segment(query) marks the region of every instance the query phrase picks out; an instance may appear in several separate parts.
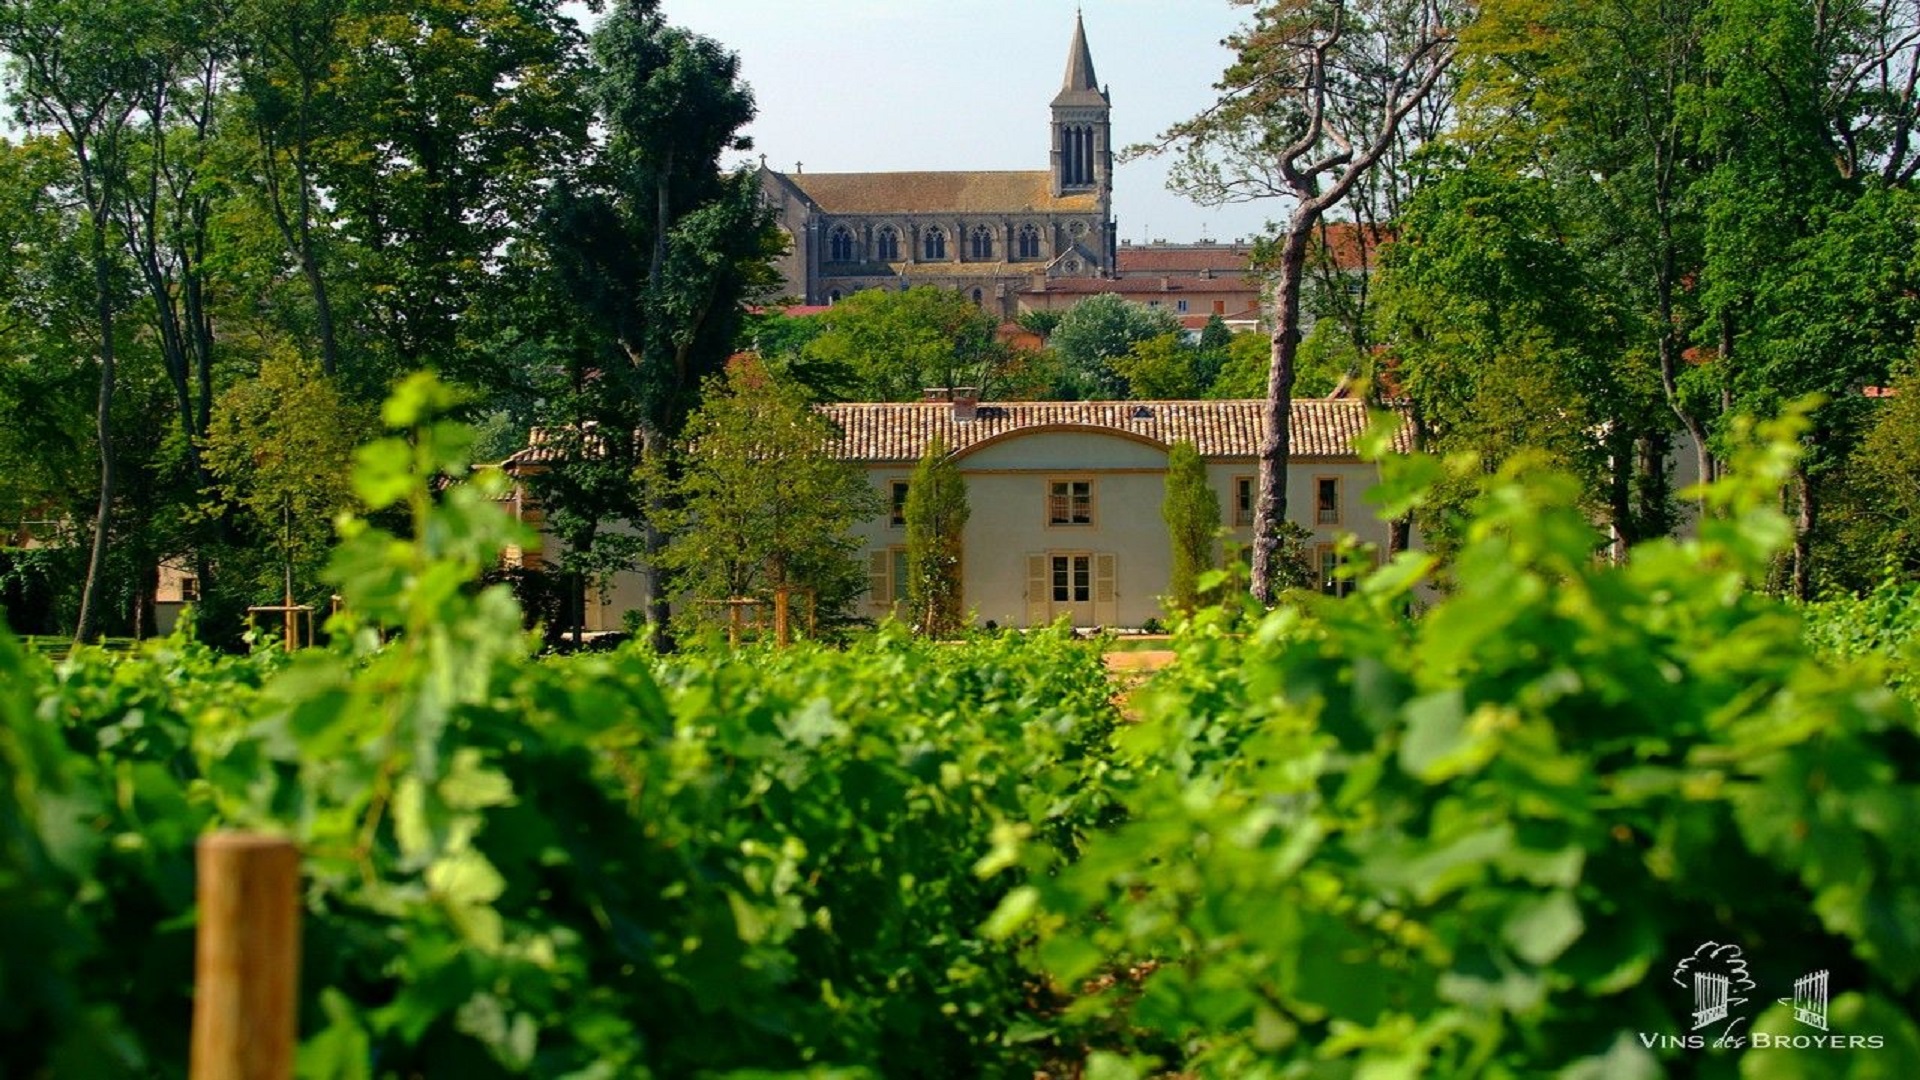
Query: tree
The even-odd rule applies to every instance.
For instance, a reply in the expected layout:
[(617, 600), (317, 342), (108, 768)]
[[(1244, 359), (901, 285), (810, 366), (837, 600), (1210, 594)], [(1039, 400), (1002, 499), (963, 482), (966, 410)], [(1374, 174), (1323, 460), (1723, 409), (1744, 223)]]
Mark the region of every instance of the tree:
[(90, 553), (75, 628), (75, 640), (86, 641), (94, 635), (97, 597), (105, 571), (117, 476), (112, 427), (116, 371), (115, 332), (118, 299), (114, 283), (112, 224), (125, 193), (128, 127), (153, 61), (147, 51), (152, 13), (145, 7), (100, 0), (7, 0), (0, 8), (0, 50), (10, 58), (8, 71), (19, 116), (30, 127), (55, 130), (73, 157), (75, 180), (82, 205), (92, 273), (98, 376), (95, 416), (99, 479)]
[(811, 409), (797, 388), (777, 383), (759, 364), (741, 360), (711, 382), (703, 405), (689, 420), (677, 478), (653, 462), (654, 482), (672, 488), (677, 504), (669, 520), (672, 537), (658, 558), (695, 602), (686, 609), (690, 621), (712, 623), (726, 600), (753, 597), (783, 605), (793, 593), (810, 592), (819, 614), (837, 618), (865, 587), (865, 575), (855, 555), (860, 543), (850, 532), (852, 525), (881, 511), (881, 501), (859, 468), (828, 455), (838, 433), (830, 422)]
[[(1651, 415), (1662, 430), (1656, 376), (1646, 356), (1625, 350), (1622, 318), (1575, 245), (1548, 182), (1467, 165), (1431, 182), (1406, 204), (1395, 244), (1388, 250), (1376, 295), (1378, 319), (1398, 358), (1398, 376), (1433, 452), (1473, 452), (1489, 474), (1523, 451), (1581, 479), (1590, 510), (1605, 517), (1623, 537), (1637, 532), (1623, 473), (1636, 462), (1631, 446)], [(1430, 506), (1423, 528), (1430, 538), (1442, 538), (1468, 490), (1458, 484), (1448, 489), (1457, 501)]]
[(333, 285), (326, 271), (323, 249), (328, 230), (321, 227), (325, 201), (318, 189), (319, 160), (330, 128), (346, 124), (346, 112), (335, 104), (341, 88), (333, 73), (347, 47), (342, 34), (348, 0), (242, 0), (232, 8), (237, 50), (235, 72), (240, 88), (238, 110), (257, 150), (254, 188), (308, 292), (313, 308), (313, 331), (325, 376), (339, 373), (341, 348), (335, 323)]
[(822, 400), (913, 401), (928, 387), (974, 386), (986, 397), (998, 397), (1013, 354), (996, 336), (997, 320), (958, 291), (931, 286), (919, 286), (903, 291), (869, 289), (856, 292), (816, 316), (822, 331), (801, 349), (806, 370), (822, 383), (817, 388)]
[(1208, 203), (1279, 196), (1294, 205), (1269, 257), (1276, 271), (1272, 307), (1272, 346), (1256, 496), (1251, 591), (1264, 604), (1274, 599), (1272, 566), (1286, 509), (1286, 478), (1291, 442), (1290, 422), (1306, 257), (1316, 224), (1391, 150), (1403, 147), (1402, 126), (1440, 82), (1454, 58), (1458, 31), (1476, 5), (1452, 0), (1269, 0), (1256, 6), (1250, 24), (1227, 39), (1237, 58), (1218, 84), (1223, 96), (1203, 113), (1176, 125), (1136, 153), (1177, 151), (1182, 157), (1173, 185)]
[[(1546, 159), (1563, 217), (1579, 220), (1589, 266), (1610, 281), (1609, 292), (1634, 318), (1627, 347), (1654, 353), (1665, 407), (1696, 444), (1698, 475), (1709, 480), (1716, 472), (1708, 435), (1721, 402), (1687, 394), (1685, 352), (1702, 319), (1697, 286), (1702, 276), (1703, 241), (1699, 186), (1710, 159), (1702, 146), (1700, 101), (1706, 75), (1701, 39), (1710, 0), (1487, 0), (1484, 18), (1466, 48), (1469, 71), (1464, 147), (1477, 160), (1499, 162), (1511, 172), (1526, 174)], [(1652, 466), (1664, 472), (1664, 431), (1649, 435)], [(1650, 523), (1663, 515), (1643, 511)]]
[(1055, 389), (1057, 396), (1070, 400), (1120, 399), (1127, 396), (1127, 383), (1114, 364), (1118, 358), (1125, 356), (1136, 344), (1181, 330), (1177, 316), (1163, 309), (1151, 309), (1113, 294), (1098, 294), (1081, 301), (1064, 313), (1049, 337), (1049, 347), (1057, 353), (1063, 366), (1063, 383)]
[[(1217, 375), (1206, 391), (1205, 397), (1216, 399), (1254, 399), (1263, 397), (1267, 386), (1271, 359), (1271, 339), (1263, 333), (1248, 331), (1234, 334), (1226, 349)], [(1331, 393), (1350, 365), (1351, 351), (1338, 325), (1320, 321), (1302, 343), (1295, 364), (1295, 396), (1320, 397)]]
[(1063, 315), (1060, 311), (1048, 309), (1035, 309), (1021, 312), (1014, 321), (1022, 328), (1037, 335), (1045, 341), (1057, 327)]
[[(771, 221), (752, 173), (719, 171), (719, 155), (751, 145), (738, 132), (755, 113), (751, 92), (738, 80), (738, 59), (715, 42), (667, 25), (650, 0), (621, 0), (595, 29), (590, 99), (608, 140), (576, 182), (555, 187), (541, 216), (554, 293), (577, 317), (551, 331), (567, 355), (562, 386), (554, 388), (546, 419), (551, 430), (575, 440), (595, 439), (597, 453), (572, 452), (540, 480), (549, 505), (576, 526), (564, 540), (575, 573), (603, 568), (608, 560), (593, 553), (603, 523), (634, 522), (650, 557), (666, 543), (658, 524), (668, 518), (661, 485), (636, 487), (622, 477), (665, 474), (646, 467), (678, 437), (707, 377), (721, 369), (735, 342), (744, 298), (770, 282)], [(659, 647), (667, 645), (668, 597), (659, 559), (646, 560), (650, 613)], [(636, 431), (636, 441), (589, 434)]]
[(1172, 567), (1167, 602), (1174, 612), (1190, 614), (1202, 601), (1197, 588), (1198, 577), (1216, 566), (1217, 537), (1221, 521), (1220, 500), (1207, 479), (1205, 464), (1192, 442), (1178, 441), (1169, 448), (1162, 515), (1168, 527), (1172, 554)]
[(254, 596), (279, 597), (282, 572), (289, 574), (296, 589), (316, 583), (334, 541), (334, 519), (355, 504), (351, 479), (355, 447), (379, 434), (372, 408), (343, 399), (338, 379), (324, 377), (318, 364), (284, 345), (264, 361), (257, 378), (238, 381), (223, 393), (205, 442), (206, 465), (213, 476), (218, 500), (243, 512), (257, 548), (273, 552), (278, 557), (261, 561)]
[(965, 481), (937, 435), (928, 445), (910, 479), (905, 507), (908, 611), (919, 632), (930, 637), (949, 637), (960, 629), (964, 617), (962, 576), (963, 534), (970, 512)]
[[(1796, 596), (1810, 598), (1813, 582), (1813, 538), (1819, 524), (1822, 478), (1849, 454), (1861, 433), (1862, 386), (1884, 384), (1894, 361), (1907, 355), (1917, 322), (1912, 194), (1859, 167), (1867, 158), (1847, 147), (1848, 133), (1868, 129), (1880, 102), (1853, 96), (1848, 64), (1873, 48), (1859, 41), (1864, 6), (1853, 4), (1807, 6), (1783, 0), (1719, 0), (1702, 40), (1707, 81), (1703, 138), (1718, 160), (1701, 183), (1706, 241), (1703, 304), (1720, 329), (1718, 363), (1726, 402), (1738, 411), (1763, 415), (1807, 394), (1821, 394), (1791, 488), (1797, 508), (1790, 581)], [(1910, 40), (1900, 47), (1911, 64)]]
[[(324, 4), (301, 10), (315, 38), (331, 29), (347, 39), (326, 77), (323, 98), (302, 105), (297, 70), (282, 141), (289, 159), (301, 134), (298, 112), (324, 104), (331, 112), (320, 131), (313, 166), (338, 238), (351, 237), (358, 311), (367, 331), (354, 343), (362, 369), (351, 376), (380, 387), (399, 370), (432, 369), (469, 383), (492, 384), (502, 379), (496, 354), (466, 331), (483, 325), (505, 279), (498, 273), (512, 247), (531, 240), (539, 209), (550, 191), (573, 181), (572, 165), (584, 156), (591, 116), (579, 27), (558, 0), (377, 0), (350, 4), (337, 20)], [(295, 231), (288, 252), (306, 261), (298, 230), (298, 165), (288, 159)], [(390, 370), (367, 370), (373, 358), (383, 359)], [(317, 39), (313, 47), (326, 54), (337, 46)]]
[(1891, 575), (1910, 581), (1920, 577), (1920, 379), (1910, 374), (1895, 381), (1888, 396), (1871, 403), (1875, 408), (1858, 448), (1847, 460), (1833, 496), (1833, 509), (1821, 531), (1829, 535), (1832, 546), (1822, 578), (1853, 589), (1870, 589)]
[(155, 29), (128, 141), (128, 190), (118, 204), (118, 225), (129, 257), (145, 286), (154, 334), (172, 392), (192, 488), (205, 488), (207, 481), (199, 457), (198, 440), (205, 435), (212, 409), (215, 336), (212, 309), (213, 218), (220, 184), (212, 160), (224, 65), (230, 50), (224, 27), (211, 6), (181, 4)]
[(1127, 353), (1113, 360), (1112, 365), (1116, 373), (1125, 381), (1128, 398), (1166, 400), (1199, 398), (1201, 389), (1200, 352), (1186, 344), (1179, 333), (1168, 333), (1134, 343)]

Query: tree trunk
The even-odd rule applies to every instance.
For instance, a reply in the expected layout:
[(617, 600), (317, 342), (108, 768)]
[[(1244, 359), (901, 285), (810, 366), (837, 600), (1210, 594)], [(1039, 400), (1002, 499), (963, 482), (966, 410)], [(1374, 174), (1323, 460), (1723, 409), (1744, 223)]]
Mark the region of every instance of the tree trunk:
[(1639, 541), (1639, 532), (1633, 511), (1632, 494), (1632, 479), (1636, 465), (1635, 442), (1631, 435), (1615, 430), (1608, 437), (1609, 467), (1608, 500), (1614, 535), (1613, 559), (1624, 562), (1628, 548)]
[(1311, 231), (1322, 210), (1314, 201), (1303, 201), (1291, 216), (1283, 243), (1274, 304), (1275, 313), (1268, 386), (1263, 412), (1263, 429), (1258, 451), (1259, 475), (1255, 509), (1250, 592), (1257, 601), (1268, 606), (1274, 601), (1273, 579), (1281, 526), (1287, 509), (1286, 489), (1291, 445), (1290, 419), (1297, 353), (1301, 335), (1299, 328), (1303, 270)]
[(1670, 535), (1674, 524), (1671, 485), (1668, 470), (1668, 463), (1672, 448), (1671, 433), (1663, 431), (1656, 431), (1642, 437), (1636, 449), (1639, 460), (1637, 471), (1641, 481), (1635, 492), (1637, 531), (1642, 538)]
[(1663, 392), (1668, 406), (1686, 430), (1694, 443), (1699, 483), (1704, 484), (1714, 479), (1714, 464), (1708, 447), (1706, 426), (1683, 406), (1677, 381), (1682, 355), (1679, 333), (1675, 325), (1673, 294), (1676, 282), (1675, 254), (1671, 223), (1664, 199), (1656, 205), (1660, 220), (1660, 263), (1656, 278), (1657, 306), (1661, 327), (1657, 340), (1657, 353)]
[(115, 367), (111, 273), (106, 237), (110, 222), (106, 207), (107, 195), (103, 187), (95, 196), (92, 247), (96, 296), (96, 311), (100, 329), (100, 377), (96, 409), (96, 425), (100, 466), (100, 486), (88, 566), (82, 592), (75, 633), (75, 643), (85, 643), (94, 636), (94, 616), (105, 567), (110, 519), (116, 477), (111, 440), (111, 414), (115, 384)]
[(1794, 597), (1803, 603), (1812, 597), (1811, 573), (1811, 541), (1817, 518), (1817, 502), (1814, 488), (1803, 463), (1794, 470), (1794, 485), (1798, 501), (1793, 544), (1792, 589)]
[[(647, 609), (653, 648), (662, 653), (671, 651), (673, 644), (669, 623), (671, 610), (668, 598), (666, 575), (661, 565), (661, 555), (666, 545), (666, 535), (655, 525), (665, 506), (657, 485), (649, 485), (646, 495), (646, 510), (641, 523), (645, 549), (645, 577), (647, 593)], [(642, 468), (666, 450), (665, 440), (650, 422), (641, 427)]]

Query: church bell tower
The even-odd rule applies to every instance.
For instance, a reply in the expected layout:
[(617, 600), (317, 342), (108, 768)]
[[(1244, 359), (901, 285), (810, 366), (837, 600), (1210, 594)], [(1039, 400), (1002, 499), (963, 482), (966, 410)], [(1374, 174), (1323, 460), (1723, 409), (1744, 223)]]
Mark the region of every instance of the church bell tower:
[(1077, 15), (1062, 88), (1051, 103), (1051, 171), (1053, 195), (1096, 193), (1103, 215), (1110, 204), (1112, 165), (1109, 95), (1099, 87), (1081, 18)]

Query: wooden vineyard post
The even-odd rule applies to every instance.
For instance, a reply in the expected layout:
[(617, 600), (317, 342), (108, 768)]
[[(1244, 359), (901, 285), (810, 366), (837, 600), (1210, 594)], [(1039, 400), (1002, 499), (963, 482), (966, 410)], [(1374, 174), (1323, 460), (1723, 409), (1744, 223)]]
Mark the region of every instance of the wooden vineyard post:
[(199, 915), (189, 1080), (291, 1080), (297, 1037), (297, 997), (299, 950), (299, 855), (293, 843), (283, 838), (224, 831), (203, 836), (197, 844), (197, 893)]

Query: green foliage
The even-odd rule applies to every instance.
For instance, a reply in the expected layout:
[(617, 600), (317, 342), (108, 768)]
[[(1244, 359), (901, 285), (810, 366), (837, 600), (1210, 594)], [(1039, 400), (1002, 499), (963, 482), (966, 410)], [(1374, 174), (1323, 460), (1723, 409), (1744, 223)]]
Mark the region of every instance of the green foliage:
[(1803, 610), (1809, 644), (1822, 655), (1857, 664), (1866, 679), (1878, 678), (1920, 705), (1920, 589), (1910, 582), (1888, 581), (1861, 595), (1844, 595), (1807, 605)]
[[(1916, 824), (1916, 714), (1877, 684), (1884, 668), (1823, 659), (1806, 643), (1795, 611), (1750, 589), (1789, 533), (1775, 494), (1791, 467), (1800, 424), (1780, 425), (1709, 497), (1717, 511), (1696, 541), (1642, 544), (1626, 566), (1597, 563), (1571, 476), (1509, 467), (1486, 481), (1456, 560), (1456, 591), (1415, 620), (1401, 614), (1436, 565), (1431, 555), (1405, 552), (1343, 600), (1320, 598), (1272, 613), (1243, 635), (1215, 613), (1189, 623), (1171, 669), (1133, 699), (1142, 721), (1116, 734), (1113, 784), (1127, 818), (1070, 856), (1029, 847), (1030, 887), (1004, 901), (993, 928), (1027, 941), (1091, 1046), (1148, 1056), (1181, 1075), (1731, 1076), (1733, 1052), (1648, 1047), (1638, 1032), (1686, 1031), (1691, 1000), (1668, 973), (1704, 940), (1744, 944), (1769, 997), (1787, 994), (1791, 973), (1830, 968), (1858, 1032), (1884, 1035), (1887, 1049), (1854, 1059), (1898, 1074), (1920, 1066), (1920, 1035), (1905, 1008), (1920, 981), (1920, 940), (1903, 914), (1920, 901), (1920, 868), (1906, 839)], [(1388, 470), (1387, 487), (1413, 491), (1426, 482)], [(1769, 1014), (1758, 1029), (1785, 1034), (1791, 1021)]]
[[(1215, 379), (1206, 389), (1205, 396), (1214, 399), (1259, 399), (1265, 397), (1272, 359), (1272, 341), (1269, 335), (1256, 331), (1241, 331), (1232, 335)], [(1352, 349), (1335, 323), (1323, 321), (1316, 323), (1301, 344), (1297, 354), (1294, 397), (1321, 397), (1330, 394), (1354, 365)]]
[(686, 449), (675, 477), (657, 471), (651, 481), (672, 490), (678, 510), (667, 520), (673, 534), (660, 559), (694, 601), (684, 617), (697, 624), (719, 625), (728, 619), (723, 601), (753, 597), (768, 600), (781, 589), (810, 590), (821, 619), (835, 622), (866, 584), (851, 527), (881, 510), (879, 499), (858, 467), (828, 456), (827, 448), (837, 434), (830, 423), (810, 408), (798, 390), (775, 380), (758, 364), (740, 362), (711, 385), (706, 402), (688, 423)]
[[(1666, 973), (1703, 940), (1740, 942), (1773, 972), (1833, 971), (1837, 1031), (1882, 1034), (1888, 1076), (1920, 1069), (1920, 1036), (1905, 1006), (1920, 983), (1916, 717), (1908, 699), (1915, 609), (1909, 589), (1801, 613), (1751, 588), (1791, 531), (1777, 505), (1804, 421), (1775, 425), (1715, 490), (1698, 541), (1642, 544), (1625, 565), (1597, 564), (1571, 477), (1517, 466), (1487, 478), (1455, 563), (1453, 592), (1418, 618), (1406, 613), (1437, 561), (1405, 552), (1342, 599), (1307, 594), (1277, 613), (1203, 612), (1186, 624), (1176, 665), (1128, 699), (1138, 722), (1118, 726), (1098, 653), (1061, 630), (933, 644), (888, 628), (849, 647), (532, 658), (511, 597), (473, 581), (514, 531), (485, 475), (459, 485), (471, 434), (443, 419), (459, 396), (428, 377), (404, 383), (383, 416), (395, 433), (361, 450), (354, 485), (370, 516), (349, 519), (329, 574), (347, 600), (331, 648), (231, 658), (177, 639), (122, 657), (83, 647), (56, 669), (0, 641), (0, 975), (9, 1066), (51, 1075), (180, 1075), (191, 981), (192, 840), (213, 825), (285, 831), (301, 845), (305, 881), (302, 1075), (645, 1076), (725, 1075), (1019, 1076), (1084, 1066), (1087, 1075), (1280, 1076), (1309, 1066), (1377, 1076), (1728, 1075), (1730, 1054), (1646, 1046), (1637, 1032), (1683, 1030), (1690, 1003)], [(1400, 513), (1445, 467), (1421, 457), (1388, 467), (1380, 501)]]
[(924, 635), (936, 638), (951, 636), (963, 627), (963, 535), (970, 511), (965, 480), (937, 435), (928, 445), (910, 478), (904, 511), (907, 547), (907, 608), (910, 622)]
[(1920, 576), (1920, 378), (1909, 376), (1894, 382), (1892, 396), (1868, 403), (1864, 433), (1855, 452), (1846, 461), (1834, 483), (1828, 513), (1822, 518), (1825, 578), (1844, 588), (1868, 589), (1891, 574), (1908, 581)]
[(1192, 443), (1181, 441), (1169, 447), (1162, 515), (1169, 530), (1172, 564), (1167, 600), (1170, 611), (1189, 615), (1202, 600), (1198, 582), (1201, 576), (1215, 567), (1217, 542), (1221, 521), (1220, 500), (1207, 479), (1205, 463)]
[(1006, 855), (1026, 835), (1070, 851), (1105, 813), (1097, 755), (1114, 719), (1098, 654), (1061, 631), (935, 646), (890, 631), (851, 648), (660, 657), (647, 651), (533, 660), (510, 596), (472, 581), (514, 531), (485, 476), (438, 491), (437, 476), (462, 473), (470, 434), (443, 419), (459, 398), (431, 378), (404, 383), (384, 413), (395, 434), (361, 450), (354, 484), (369, 514), (402, 519), (403, 536), (355, 517), (329, 571), (348, 602), (331, 648), (230, 658), (177, 639), (121, 659), (83, 648), (55, 671), (0, 639), (0, 937), (8, 1068), (60, 1076), (182, 1075), (192, 966), (192, 840), (213, 824), (286, 832), (301, 845), (306, 911), (301, 1076), (635, 1076), (1029, 1075), (1041, 1064), (1019, 956), (975, 929), (1013, 886)]
[(1064, 368), (1061, 384), (1055, 388), (1055, 396), (1069, 400), (1119, 399), (1127, 396), (1127, 383), (1115, 364), (1139, 343), (1179, 331), (1178, 317), (1163, 309), (1151, 309), (1110, 294), (1098, 294), (1081, 301), (1063, 314), (1049, 337), (1049, 346), (1060, 358)]
[(1160, 400), (1190, 399), (1199, 397), (1202, 385), (1201, 357), (1197, 350), (1185, 344), (1179, 333), (1166, 333), (1133, 344), (1126, 354), (1113, 359), (1112, 368), (1126, 383), (1128, 397), (1133, 399)]
[(815, 317), (822, 330), (801, 349), (802, 362), (816, 396), (825, 400), (917, 401), (925, 387), (973, 386), (987, 397), (1001, 396), (1013, 353), (996, 338), (997, 320), (956, 290), (919, 286), (905, 290), (871, 289), (859, 290)]
[(265, 565), (266, 580), (249, 583), (276, 601), (281, 593), (281, 565), (292, 564), (299, 583), (308, 593), (332, 543), (334, 518), (352, 504), (351, 462), (355, 448), (374, 432), (372, 411), (343, 399), (337, 381), (323, 376), (318, 366), (287, 350), (268, 356), (257, 378), (236, 383), (220, 398), (204, 449), (204, 459), (223, 505), (243, 512), (259, 545), (279, 556)]
[[(1622, 352), (1615, 313), (1567, 236), (1547, 184), (1466, 168), (1435, 180), (1411, 202), (1386, 257), (1375, 299), (1384, 332), (1398, 343), (1399, 376), (1428, 434), (1428, 446), (1439, 453), (1474, 452), (1489, 471), (1522, 453), (1578, 476), (1595, 512), (1611, 510), (1610, 520), (1622, 518), (1622, 508), (1603, 497), (1611, 480), (1611, 465), (1629, 460), (1635, 432), (1666, 429), (1651, 373)], [(1469, 491), (1458, 488), (1421, 519), (1423, 533), (1445, 537), (1449, 513)]]

